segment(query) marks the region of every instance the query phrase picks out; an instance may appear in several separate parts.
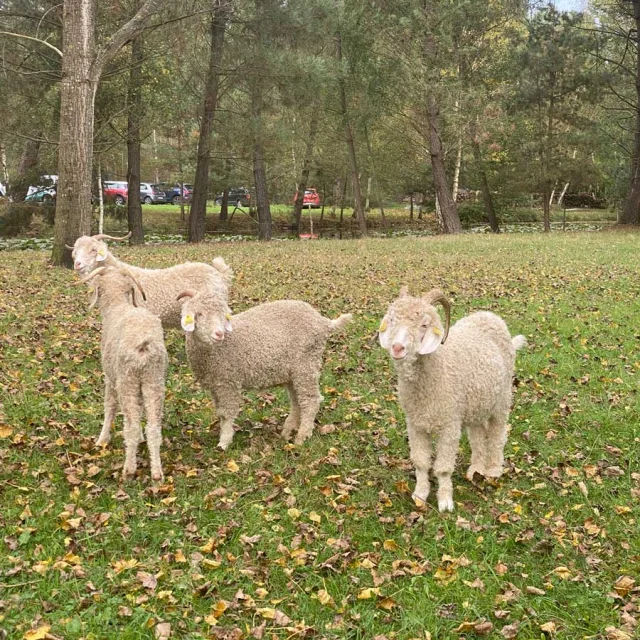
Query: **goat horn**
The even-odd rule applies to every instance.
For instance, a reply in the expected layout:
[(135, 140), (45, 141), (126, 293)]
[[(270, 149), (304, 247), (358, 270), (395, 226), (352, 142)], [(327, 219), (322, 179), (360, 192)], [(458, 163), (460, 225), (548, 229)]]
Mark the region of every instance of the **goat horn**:
[(130, 271), (124, 267), (120, 267), (120, 272), (129, 277), (134, 283), (137, 287), (141, 294), (144, 301), (146, 302), (147, 299), (146, 294), (141, 284), (136, 276)]
[(77, 285), (85, 284), (90, 281), (95, 277), (105, 272), (109, 268), (105, 266), (101, 266), (94, 270), (89, 274), (80, 280), (74, 283), (74, 286), (79, 286)]
[(196, 295), (196, 291), (192, 290), (191, 288), (180, 293), (176, 299), (179, 302), (182, 298), (193, 297)]
[(98, 240), (107, 240), (124, 241), (130, 238), (133, 232), (129, 232), (126, 236), (122, 237), (115, 237), (105, 234), (99, 234), (92, 236), (93, 239)]
[(72, 251), (74, 250), (74, 247), (69, 245), (65, 243), (65, 248)]
[(450, 325), (450, 314), (451, 304), (442, 291), (438, 289), (433, 289), (422, 297), (431, 305), (440, 304), (443, 308), (445, 312), (445, 331), (441, 343), (444, 344), (448, 336)]

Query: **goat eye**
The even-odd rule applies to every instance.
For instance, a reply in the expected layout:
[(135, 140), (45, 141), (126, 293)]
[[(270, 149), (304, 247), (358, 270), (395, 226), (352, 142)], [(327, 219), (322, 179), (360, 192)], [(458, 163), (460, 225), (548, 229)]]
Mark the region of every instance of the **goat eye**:
[(202, 313), (200, 312), (196, 312), (195, 315), (196, 319), (200, 318), (202, 317)]

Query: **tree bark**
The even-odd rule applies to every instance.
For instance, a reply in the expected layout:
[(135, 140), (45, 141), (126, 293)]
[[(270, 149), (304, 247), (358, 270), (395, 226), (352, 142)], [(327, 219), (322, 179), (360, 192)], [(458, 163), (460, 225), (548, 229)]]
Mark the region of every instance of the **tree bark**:
[(221, 62), (226, 26), (231, 5), (229, 0), (213, 0), (211, 12), (211, 38), (209, 62), (204, 98), (204, 105), (200, 128), (197, 157), (197, 161), (189, 224), (189, 243), (201, 242), (205, 235), (206, 206), (208, 193), (209, 173), (211, 153), (211, 138), (218, 97), (218, 90), (221, 71)]
[(440, 117), (438, 104), (435, 95), (432, 93), (427, 96), (427, 114), (429, 130), (429, 140), (432, 171), (436, 194), (440, 209), (443, 232), (449, 234), (460, 233), (461, 225), (456, 204), (452, 197), (452, 193), (448, 184), (444, 160), (444, 151), (440, 134)]
[(301, 230), (301, 218), (304, 199), (304, 194), (307, 187), (313, 156), (313, 149), (318, 129), (318, 114), (317, 107), (314, 106), (312, 111), (309, 132), (307, 139), (301, 174), (297, 190), (297, 195), (294, 205), (294, 221), (297, 233), (300, 234)]
[(127, 171), (128, 191), (127, 207), (128, 217), (128, 228), (131, 233), (130, 244), (135, 245), (144, 243), (144, 238), (142, 214), (142, 206), (140, 194), (141, 170), (141, 124), (143, 119), (142, 106), (142, 86), (143, 82), (142, 67), (144, 56), (144, 48), (143, 37), (140, 35), (131, 42), (131, 62), (128, 91), (128, 112), (127, 145), (128, 167)]
[[(640, 46), (636, 46), (636, 98), (634, 146), (631, 161), (630, 180), (628, 192), (618, 223), (621, 224), (638, 224), (640, 221)], [(633, 0), (632, 2), (637, 34), (640, 34), (640, 0)]]
[(73, 268), (70, 250), (65, 249), (65, 244), (73, 245), (78, 236), (91, 234), (91, 179), (92, 167), (94, 110), (97, 81), (92, 76), (95, 51), (95, 14), (96, 6), (94, 0), (65, 0), (63, 11), (63, 45), (62, 78), (60, 92), (60, 121), (57, 200), (56, 204), (54, 242), (52, 257), (53, 264)]
[(549, 198), (551, 190), (551, 186), (549, 181), (545, 180), (543, 184), (543, 191), (542, 195), (543, 199), (543, 216), (544, 232), (548, 233), (551, 231), (550, 220), (550, 205)]
[(149, 17), (163, 4), (164, 0), (146, 0), (135, 16), (124, 25), (100, 48), (96, 50), (95, 31), (96, 0), (65, 0), (63, 8), (63, 40), (62, 79), (60, 87), (60, 122), (57, 202), (55, 220), (54, 243), (51, 260), (54, 265), (72, 267), (71, 251), (65, 248), (65, 244), (72, 245), (78, 236), (90, 234), (92, 213), (91, 204), (91, 180), (93, 153), (93, 136), (95, 95), (98, 82), (105, 64), (113, 58), (122, 47), (140, 33)]
[(272, 223), (266, 175), (266, 168), (262, 138), (262, 95), (260, 78), (256, 77), (251, 81), (251, 112), (253, 128), (253, 169), (256, 194), (256, 202), (259, 228), (257, 237), (261, 240), (270, 240), (272, 232)]
[(474, 158), (481, 185), (481, 189), (484, 205), (492, 232), (496, 233), (500, 233), (500, 229), (495, 212), (492, 195), (490, 190), (485, 166), (477, 134), (477, 127), (474, 121), (471, 126), (471, 138)]
[(340, 68), (338, 72), (338, 79), (342, 119), (344, 128), (352, 176), (352, 181), (354, 192), (354, 212), (358, 222), (360, 232), (362, 236), (367, 236), (367, 229), (360, 186), (358, 165), (354, 139), (348, 112), (346, 93), (346, 85), (343, 74), (342, 63), (343, 59), (340, 33), (338, 34), (337, 41), (337, 55)]

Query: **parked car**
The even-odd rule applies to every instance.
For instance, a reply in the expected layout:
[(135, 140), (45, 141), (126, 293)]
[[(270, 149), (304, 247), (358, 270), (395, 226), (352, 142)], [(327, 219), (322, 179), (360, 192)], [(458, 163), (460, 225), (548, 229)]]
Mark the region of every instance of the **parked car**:
[[(315, 188), (310, 188), (305, 190), (303, 200), (303, 207), (310, 208), (320, 208), (321, 204), (320, 201), (320, 197)], [(298, 192), (296, 191), (293, 201), (294, 203), (298, 196)]]
[(145, 204), (166, 203), (166, 194), (157, 184), (145, 183), (140, 183), (140, 189), (141, 201)]
[(125, 181), (105, 181), (103, 184), (103, 196), (106, 201), (113, 201), (117, 205), (124, 205), (128, 197), (128, 183)]
[(179, 183), (172, 185), (168, 183), (158, 183), (157, 187), (165, 192), (165, 202), (167, 203), (180, 204), (182, 195), (184, 202), (189, 202), (192, 196), (193, 189), (193, 185), (185, 183), (181, 187)]
[(57, 191), (56, 184), (48, 187), (44, 186), (36, 187), (29, 187), (28, 194), (25, 198), (25, 202), (41, 203), (46, 204), (51, 204), (55, 202)]
[[(251, 203), (251, 194), (249, 190), (243, 187), (229, 188), (228, 202), (238, 207), (248, 207)], [(223, 197), (223, 193), (220, 193), (215, 196), (215, 204), (220, 205), (222, 204)]]

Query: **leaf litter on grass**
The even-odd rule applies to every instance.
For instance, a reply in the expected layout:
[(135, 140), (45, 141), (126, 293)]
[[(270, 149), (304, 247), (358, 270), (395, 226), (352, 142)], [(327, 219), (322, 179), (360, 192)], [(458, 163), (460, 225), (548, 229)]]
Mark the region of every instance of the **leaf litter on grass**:
[[(240, 430), (229, 453), (216, 451), (215, 411), (188, 371), (180, 333), (166, 333), (170, 357), (162, 455), (168, 480), (162, 487), (149, 486), (146, 450), (140, 449), (141, 470), (136, 480), (121, 486), (122, 443), (120, 418), (110, 447), (98, 451), (92, 446), (100, 427), (102, 399), (98, 316), (87, 312), (84, 293), (72, 288), (73, 274), (47, 267), (43, 253), (0, 254), (0, 331), (5, 338), (0, 355), (0, 491), (1, 497), (0, 626), (20, 638), (37, 632), (65, 638), (116, 637), (320, 638), (367, 637), (405, 638), (492, 635), (503, 637), (633, 637), (637, 633), (638, 601), (638, 438), (637, 376), (640, 369), (635, 324), (640, 308), (636, 234), (608, 234), (350, 241), (118, 248), (118, 255), (135, 264), (157, 266), (223, 255), (239, 274), (230, 301), (235, 312), (267, 299), (303, 298), (331, 317), (351, 310), (356, 319), (344, 335), (330, 339), (321, 384), (325, 398), (316, 433), (304, 446), (285, 446), (276, 434), (289, 406), (281, 390), (250, 394), (237, 423)], [(453, 299), (454, 319), (482, 307), (503, 315), (513, 333), (526, 333), (531, 347), (519, 353), (505, 476), (494, 482), (467, 482), (461, 471), (470, 451), (463, 441), (460, 466), (454, 477), (456, 513), (438, 515), (431, 498), (418, 509), (411, 499), (412, 479), (403, 416), (396, 403), (393, 369), (376, 342), (376, 330), (383, 312), (405, 282), (416, 293), (438, 285)]]

